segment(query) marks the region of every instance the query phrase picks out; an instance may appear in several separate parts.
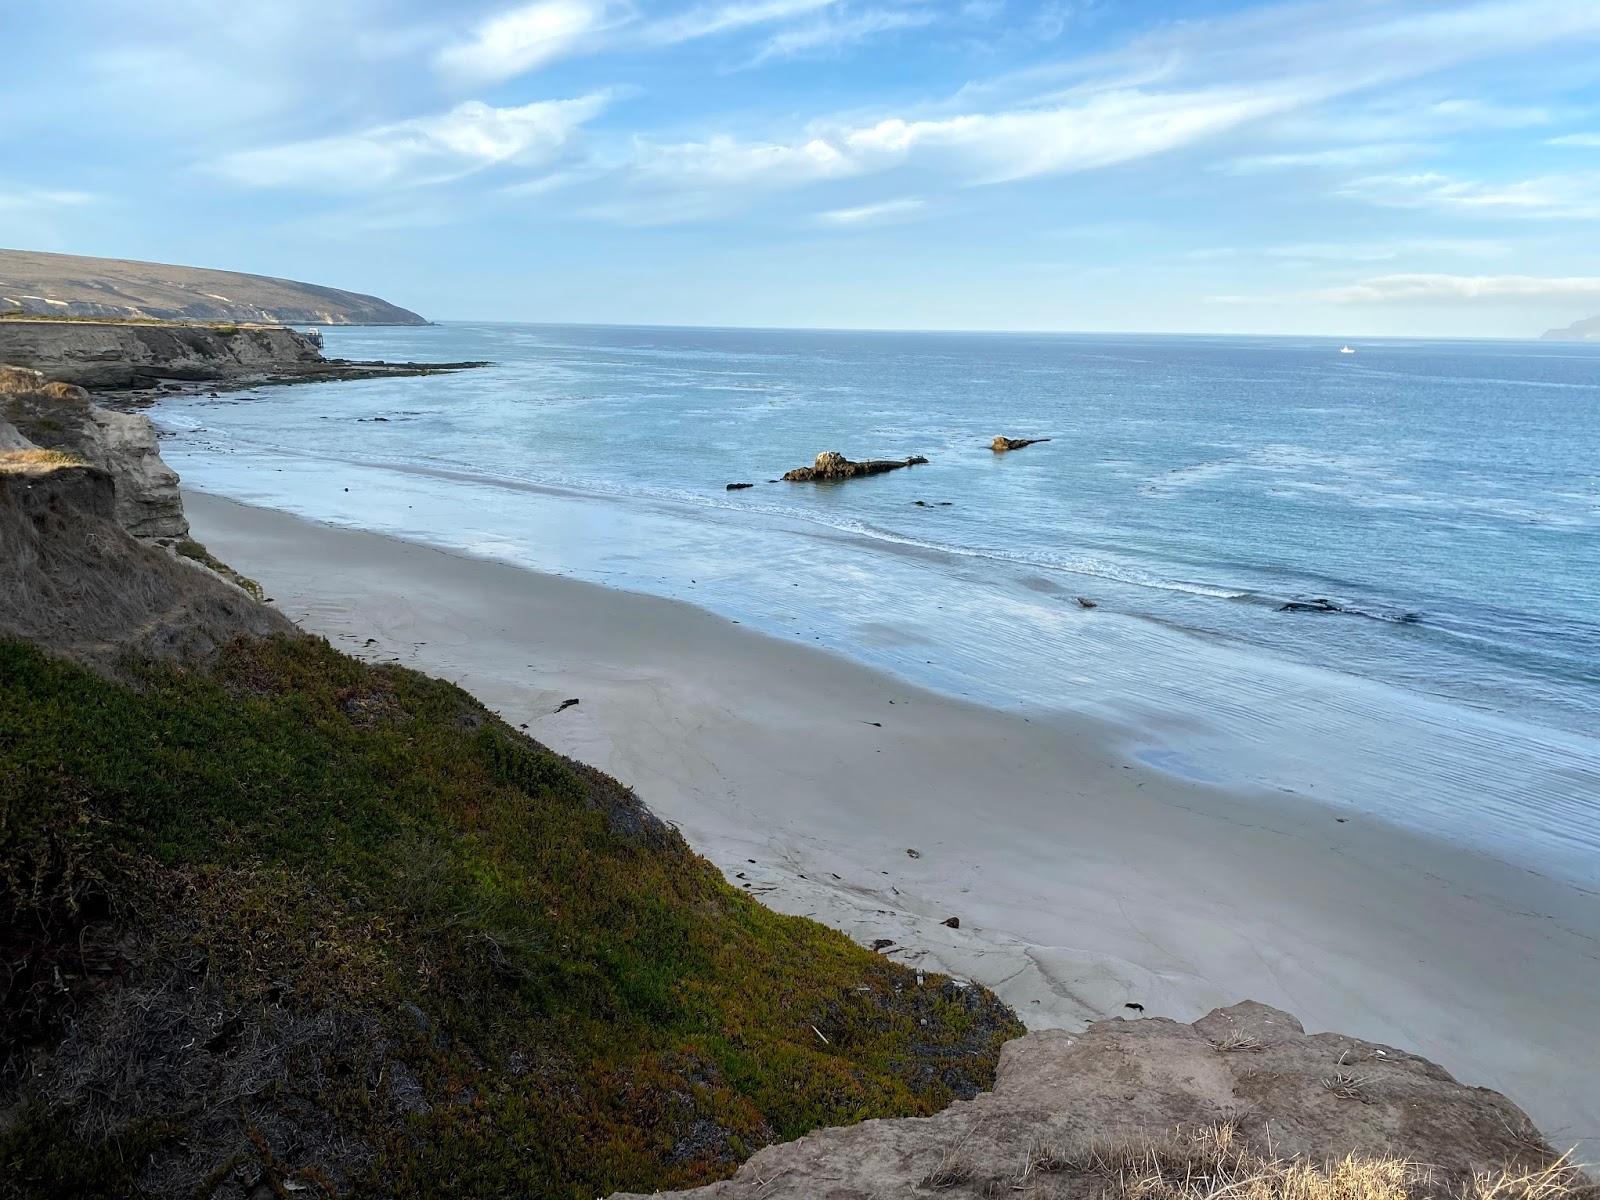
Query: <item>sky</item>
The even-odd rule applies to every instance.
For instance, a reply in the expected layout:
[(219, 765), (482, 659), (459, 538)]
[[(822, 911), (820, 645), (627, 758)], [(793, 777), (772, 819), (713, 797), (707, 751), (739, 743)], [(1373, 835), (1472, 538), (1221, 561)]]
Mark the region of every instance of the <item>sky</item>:
[(637, 0), (75, 0), (0, 5), (0, 245), (254, 271), (371, 292), (437, 319), (708, 325), (1523, 337), (1600, 313), (1600, 0), (1358, 0), (1267, 4), (1208, 0)]

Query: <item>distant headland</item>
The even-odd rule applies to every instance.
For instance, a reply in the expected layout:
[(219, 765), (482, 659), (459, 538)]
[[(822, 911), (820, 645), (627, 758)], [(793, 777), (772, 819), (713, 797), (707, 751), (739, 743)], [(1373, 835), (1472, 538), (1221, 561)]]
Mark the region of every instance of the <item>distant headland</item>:
[(236, 272), (123, 260), (6, 249), (0, 249), (0, 315), (13, 315), (207, 322), (223, 321), (277, 324), (361, 325), (426, 325), (425, 317), (370, 295), (285, 279)]

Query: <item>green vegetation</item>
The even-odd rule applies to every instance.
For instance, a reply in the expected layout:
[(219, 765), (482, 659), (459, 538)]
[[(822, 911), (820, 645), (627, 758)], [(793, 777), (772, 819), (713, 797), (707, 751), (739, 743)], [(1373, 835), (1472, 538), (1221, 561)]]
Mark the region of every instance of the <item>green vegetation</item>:
[(265, 595), (259, 582), (240, 573), (214, 556), (203, 544), (192, 538), (183, 538), (172, 547), (177, 555), (202, 564), (243, 589), (255, 600), (262, 601)]
[(999, 1046), (1021, 1028), (988, 992), (912, 975), (812, 921), (778, 915), (731, 887), (615, 780), (551, 753), (504, 724), (455, 687), (398, 667), (361, 664), (313, 638), (237, 641), (208, 669), (126, 660), (117, 683), (18, 643), (0, 642), (0, 1102), (21, 1115), (0, 1125), (0, 1196), (241, 1193), (262, 1182), (275, 1194), (577, 1197), (698, 1183), (724, 1175), (759, 1145), (825, 1124), (931, 1111), (990, 1082)]

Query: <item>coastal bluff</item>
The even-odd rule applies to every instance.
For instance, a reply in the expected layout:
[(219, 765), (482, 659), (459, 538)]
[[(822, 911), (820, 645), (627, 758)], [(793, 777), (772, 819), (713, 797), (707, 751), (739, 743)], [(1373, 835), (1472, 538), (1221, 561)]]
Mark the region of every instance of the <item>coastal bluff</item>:
[(0, 314), (12, 312), (38, 316), (85, 317), (203, 322), (223, 321), (274, 324), (373, 325), (427, 325), (423, 316), (373, 296), (320, 285), (247, 273), (125, 260), (8, 249), (0, 249)]
[(320, 337), (283, 326), (208, 325), (82, 320), (0, 320), (0, 362), (33, 369), (49, 380), (78, 385), (93, 390), (147, 389), (165, 381), (251, 385), (258, 383), (347, 379), (426, 374), (482, 366), (479, 362), (427, 363), (390, 363), (328, 359), (323, 354)]
[[(675, 1195), (702, 1200), (916, 1200), (934, 1193), (955, 1197), (1207, 1197), (1231, 1190), (1259, 1200), (1288, 1196), (1472, 1197), (1528, 1194), (1507, 1181), (1544, 1180), (1552, 1197), (1596, 1194), (1588, 1179), (1567, 1166), (1519, 1108), (1497, 1092), (1461, 1085), (1439, 1066), (1401, 1050), (1333, 1033), (1308, 1035), (1292, 1015), (1248, 1000), (1210, 1013), (1191, 1025), (1160, 1018), (1101, 1020), (1078, 1034), (1056, 1029), (1032, 1033), (1003, 1047), (993, 1090), (926, 1118), (874, 1120), (818, 1132), (756, 1153), (732, 1178)], [(618, 1193), (611, 1200), (643, 1200), (644, 1193)]]

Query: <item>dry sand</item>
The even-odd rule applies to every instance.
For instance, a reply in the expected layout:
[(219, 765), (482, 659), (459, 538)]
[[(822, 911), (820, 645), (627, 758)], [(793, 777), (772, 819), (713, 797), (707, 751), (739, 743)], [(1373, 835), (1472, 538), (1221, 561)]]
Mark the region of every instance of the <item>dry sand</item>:
[(1253, 998), (1295, 1013), (1309, 1029), (1332, 1029), (1425, 1054), (1468, 1083), (1500, 1089), (1524, 1107), (1553, 1140), (1600, 1160), (1600, 896), (1466, 850), (1288, 796), (1225, 790), (1172, 777), (1121, 756), (1127, 732), (1072, 715), (1002, 713), (931, 693), (827, 653), (767, 637), (684, 603), (626, 593), (191, 493), (185, 499), (195, 535), (224, 560), (261, 581), (289, 617), (361, 657), (396, 660), (454, 681), (545, 743), (622, 778), (734, 881), (780, 910), (814, 916), (909, 963), (972, 978), (999, 991), (1031, 1027), (1074, 1026), (1140, 1002), (1148, 1013), (1190, 1021), (1215, 1006)]

